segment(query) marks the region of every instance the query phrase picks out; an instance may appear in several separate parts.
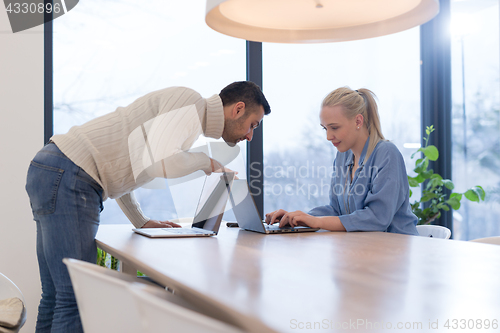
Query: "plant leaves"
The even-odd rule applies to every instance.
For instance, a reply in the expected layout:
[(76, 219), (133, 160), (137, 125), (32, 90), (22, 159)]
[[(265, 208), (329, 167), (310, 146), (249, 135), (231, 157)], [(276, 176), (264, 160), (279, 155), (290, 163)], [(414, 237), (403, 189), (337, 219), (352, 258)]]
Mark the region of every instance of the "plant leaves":
[(419, 174), (422, 172), (423, 162), (424, 164), (424, 159), (422, 158), (415, 160), (415, 166), (414, 171)]
[(433, 126), (433, 125), (429, 126), (426, 126), (426, 133), (429, 137), (430, 133), (431, 133), (435, 130)]
[(429, 163), (427, 157), (426, 157), (422, 159), (418, 159), (416, 162), (414, 171), (419, 174), (427, 170), (428, 164)]
[(433, 145), (430, 145), (424, 148), (420, 148), (422, 149), (422, 151), (427, 158), (432, 161), (436, 161), (439, 157), (439, 152), (437, 148)]
[(432, 181), (435, 185), (436, 187), (441, 186), (443, 186), (444, 182), (442, 178), (443, 177), (439, 177), (442, 179), (437, 178), (432, 180)]
[(421, 202), (425, 202), (431, 200), (429, 199), (433, 199), (436, 198), (436, 194), (435, 194), (431, 192), (430, 193), (426, 193), (422, 196), (421, 201)]
[(430, 192), (434, 191), (434, 187), (435, 185), (433, 180), (431, 180), (427, 182), (425, 189), (425, 191), (432, 191)]
[(434, 174), (429, 178), (433, 179), (437, 179), (442, 180), (444, 179), (438, 174)]
[(479, 202), (485, 198), (485, 193), (484, 189), (480, 186), (476, 186), (466, 191), (464, 194), (468, 200), (475, 202)]
[(420, 175), (423, 177), (421, 178), (427, 179), (431, 177), (433, 174), (434, 176), (433, 170), (425, 170), (427, 171), (423, 171)]
[(413, 159), (415, 155), (419, 152), (420, 152), (420, 149), (416, 151), (411, 155), (411, 159)]
[(420, 148), (411, 155), (411, 159), (413, 159), (416, 154), (420, 152), (423, 152), (423, 147)]
[(425, 178), (421, 175), (420, 174), (415, 177), (413, 178), (419, 183), (421, 183), (425, 181)]
[(454, 189), (454, 185), (452, 181), (448, 179), (445, 179), (441, 182), (443, 182), (444, 186), (450, 190), (453, 190)]
[(460, 201), (461, 199), (461, 194), (459, 198), (459, 196), (449, 197), (451, 198), (447, 200), (446, 203), (450, 205), (454, 210), (458, 210), (459, 209), (461, 205)]
[(415, 178), (408, 176), (408, 180), (410, 188), (411, 187), (418, 187), (420, 184)]
[(477, 185), (479, 186), (475, 186), (474, 188), (479, 195), (479, 196), (483, 201), (485, 200), (485, 196), (486, 194), (484, 190), (481, 186)]
[[(421, 142), (426, 143), (411, 155), (412, 160), (419, 151), (422, 155), (415, 162), (414, 172), (417, 174), (413, 177), (408, 176), (408, 180), (410, 187), (417, 187), (424, 182), (425, 185), (420, 196), (420, 200), (415, 201), (411, 206), (413, 212), (418, 218), (418, 224), (429, 223), (432, 219), (441, 217), (441, 211), (448, 211), (451, 209), (458, 210), (461, 206), (461, 201), (464, 195), (469, 201), (478, 202), (485, 199), (486, 194), (484, 190), (481, 186), (476, 186), (471, 188), (464, 193), (451, 193), (448, 198), (448, 191), (445, 190), (453, 191), (455, 187), (453, 181), (449, 179), (443, 179), (441, 175), (437, 174), (431, 169), (429, 171), (429, 161), (436, 161), (439, 157), (439, 151), (435, 145), (429, 145), (430, 139), (430, 134), (435, 130), (433, 126), (428, 126), (426, 129), (426, 135)], [(420, 204), (427, 203), (425, 210)], [(410, 188), (410, 198), (413, 193)]]
[(473, 188), (468, 190), (467, 190), (464, 194), (467, 199), (474, 202), (479, 202), (479, 197), (480, 197), (478, 192)]

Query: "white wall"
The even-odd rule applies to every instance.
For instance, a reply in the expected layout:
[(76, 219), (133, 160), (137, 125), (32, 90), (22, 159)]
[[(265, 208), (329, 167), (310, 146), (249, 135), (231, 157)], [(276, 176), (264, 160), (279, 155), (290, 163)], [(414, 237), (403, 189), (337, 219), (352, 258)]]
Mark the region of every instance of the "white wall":
[(16, 34), (12, 33), (4, 6), (0, 3), (0, 212), (0, 272), (10, 278), (22, 291), (26, 300), (28, 319), (21, 332), (34, 332), (37, 310), (41, 292), (35, 248), (36, 230), (27, 195), (24, 189), (27, 169), (32, 158), (43, 145), (43, 27), (39, 26)]

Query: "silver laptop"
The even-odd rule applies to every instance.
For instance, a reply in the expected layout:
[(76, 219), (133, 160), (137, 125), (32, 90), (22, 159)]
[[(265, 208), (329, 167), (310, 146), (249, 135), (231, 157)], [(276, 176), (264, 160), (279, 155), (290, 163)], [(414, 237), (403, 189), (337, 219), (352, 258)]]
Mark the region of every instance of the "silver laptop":
[[(214, 173), (210, 176), (206, 177), (191, 228), (147, 228), (133, 229), (134, 232), (148, 237), (155, 238), (185, 237), (214, 236), (218, 233), (228, 198), (230, 189), (234, 179), (234, 172), (221, 173)], [(217, 177), (216, 182), (212, 177)]]
[(240, 228), (245, 230), (268, 234), (286, 233), (305, 232), (311, 232), (319, 230), (318, 228), (302, 227), (303, 226), (293, 227), (280, 227), (277, 225), (267, 225), (262, 218), (259, 213), (249, 190), (247, 181), (243, 179), (239, 180), (234, 180), (232, 186), (230, 193), (230, 198), (232, 206), (233, 212)]

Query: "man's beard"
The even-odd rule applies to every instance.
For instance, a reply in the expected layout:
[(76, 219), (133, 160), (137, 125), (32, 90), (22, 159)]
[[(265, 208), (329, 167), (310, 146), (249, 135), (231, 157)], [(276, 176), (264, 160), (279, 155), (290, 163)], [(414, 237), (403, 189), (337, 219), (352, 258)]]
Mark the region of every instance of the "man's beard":
[(242, 137), (237, 135), (236, 132), (241, 128), (241, 124), (246, 120), (244, 119), (233, 120), (231, 119), (225, 119), (225, 121), (223, 133), (223, 138), (226, 143), (230, 146), (232, 147), (236, 145), (238, 141), (242, 139)]

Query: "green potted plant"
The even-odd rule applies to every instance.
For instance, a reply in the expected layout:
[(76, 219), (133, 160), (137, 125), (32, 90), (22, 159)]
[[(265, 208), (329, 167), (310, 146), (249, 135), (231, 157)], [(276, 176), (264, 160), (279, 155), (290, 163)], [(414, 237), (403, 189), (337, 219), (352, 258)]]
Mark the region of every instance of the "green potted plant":
[[(477, 202), (484, 201), (485, 196), (485, 192), (481, 186), (475, 186), (462, 193), (453, 192), (454, 185), (452, 181), (448, 179), (444, 179), (438, 174), (428, 169), (429, 161), (436, 161), (439, 156), (439, 150), (433, 145), (429, 145), (429, 136), (434, 130), (433, 126), (426, 126), (426, 137), (424, 137), (425, 145), (412, 154), (411, 159), (419, 152), (423, 153), (423, 157), (416, 160), (414, 170), (415, 176), (408, 176), (409, 187), (420, 187), (423, 182), (428, 181), (423, 187), (420, 199), (415, 201), (411, 205), (413, 213), (418, 217), (418, 224), (429, 224), (441, 216), (441, 210), (448, 211), (451, 209), (458, 210), (460, 206), (463, 197), (473, 202)], [(452, 191), (448, 198), (444, 191), (444, 187)], [(422, 204), (429, 202), (426, 208), (422, 209)], [(410, 199), (413, 193), (410, 188)]]

